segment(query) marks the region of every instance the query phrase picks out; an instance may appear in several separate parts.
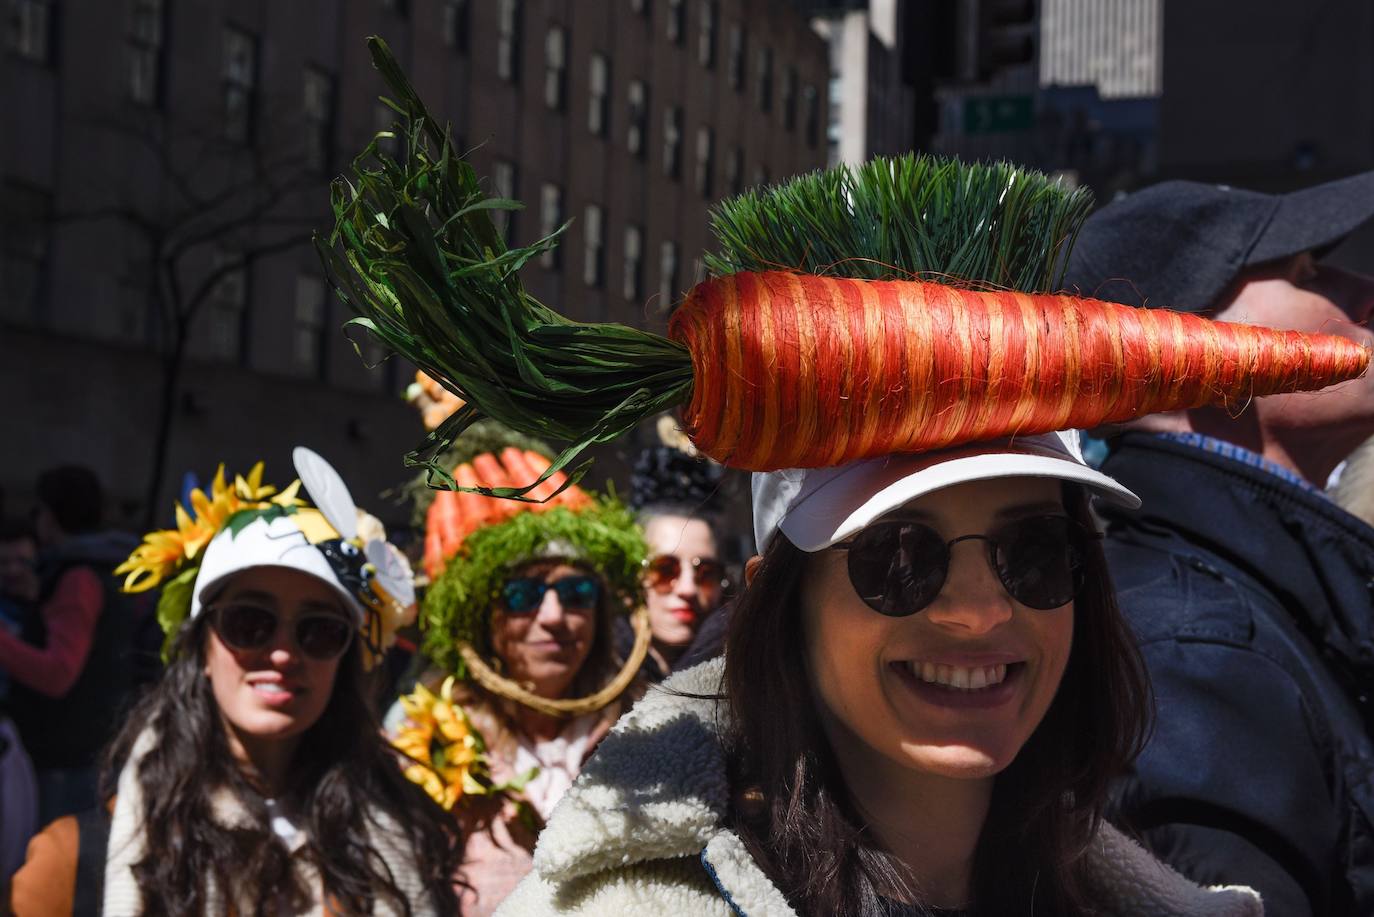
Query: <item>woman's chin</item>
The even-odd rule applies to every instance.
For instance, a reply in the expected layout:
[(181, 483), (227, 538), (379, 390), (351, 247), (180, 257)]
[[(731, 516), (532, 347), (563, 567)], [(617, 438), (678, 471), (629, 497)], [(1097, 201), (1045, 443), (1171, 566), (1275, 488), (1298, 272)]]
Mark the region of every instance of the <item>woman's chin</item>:
[(994, 750), (971, 745), (954, 743), (937, 745), (904, 743), (902, 750), (903, 757), (908, 766), (924, 772), (954, 779), (983, 779), (994, 776), (1006, 768), (1011, 762), (1011, 757)]

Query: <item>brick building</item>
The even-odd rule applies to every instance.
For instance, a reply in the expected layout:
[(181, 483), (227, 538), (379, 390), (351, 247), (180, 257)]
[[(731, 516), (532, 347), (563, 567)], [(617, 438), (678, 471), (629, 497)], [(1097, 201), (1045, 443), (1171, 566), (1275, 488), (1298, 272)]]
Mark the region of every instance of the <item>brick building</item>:
[[(287, 3), (210, 0), (4, 0), (0, 94), (0, 348), (16, 445), (0, 464), (8, 512), (22, 512), (35, 473), (56, 462), (85, 461), (103, 472), (117, 522), (141, 511), (162, 379), (160, 358), (175, 335), (158, 305), (206, 290), (191, 326), (158, 508), (170, 505), (187, 470), (206, 480), (220, 459), (239, 470), (264, 457), (272, 480), (289, 477), (289, 447), (304, 442), (336, 461), (362, 501), (397, 517), (373, 496), (408, 476), (399, 458), (422, 435), (418, 420), (399, 397), (408, 372), (393, 363), (366, 370), (338, 328), (348, 316), (327, 292), (303, 230), (329, 226), (327, 183), (389, 118), (363, 39), (383, 35), (498, 192), (527, 203), (506, 226), (511, 239), (524, 244), (569, 218), (575, 221), (555, 254), (525, 268), (531, 294), (577, 318), (663, 327), (664, 307), (698, 278), (710, 204), (743, 188), (825, 165), (827, 45), (789, 3), (736, 0), (297, 0)], [(176, 271), (157, 270), (174, 254)]]

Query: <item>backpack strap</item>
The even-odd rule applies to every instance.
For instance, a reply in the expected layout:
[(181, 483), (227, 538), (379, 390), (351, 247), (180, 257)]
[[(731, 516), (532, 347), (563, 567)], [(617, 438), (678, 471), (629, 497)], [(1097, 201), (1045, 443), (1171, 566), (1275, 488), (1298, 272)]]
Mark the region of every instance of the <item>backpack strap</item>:
[(101, 914), (108, 843), (111, 823), (111, 816), (104, 805), (98, 805), (76, 815), (79, 834), (78, 859), (73, 911), (75, 917), (94, 917)]

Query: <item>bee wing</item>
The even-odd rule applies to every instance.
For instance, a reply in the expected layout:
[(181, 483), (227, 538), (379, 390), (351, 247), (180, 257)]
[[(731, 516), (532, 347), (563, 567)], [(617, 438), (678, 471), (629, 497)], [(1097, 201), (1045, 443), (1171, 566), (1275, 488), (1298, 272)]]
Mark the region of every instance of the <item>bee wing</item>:
[(414, 583), (410, 572), (402, 561), (398, 553), (385, 542), (379, 539), (374, 539), (365, 545), (365, 555), (375, 568), (378, 584), (403, 607), (408, 606), (415, 601)]
[(298, 476), (316, 506), (343, 539), (354, 539), (357, 535), (358, 524), (356, 506), (343, 480), (334, 468), (319, 454), (307, 448), (298, 446), (293, 451), (293, 460)]

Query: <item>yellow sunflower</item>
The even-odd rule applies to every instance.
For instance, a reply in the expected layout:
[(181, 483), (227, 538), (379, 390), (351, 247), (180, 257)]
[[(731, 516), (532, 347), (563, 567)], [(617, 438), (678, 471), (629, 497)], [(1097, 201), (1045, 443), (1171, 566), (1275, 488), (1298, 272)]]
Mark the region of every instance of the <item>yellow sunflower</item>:
[(400, 702), (408, 718), (391, 743), (415, 762), (404, 770), (406, 778), (421, 786), (432, 799), (446, 810), (450, 810), (466, 795), (486, 795), (494, 789), (483, 779), (486, 775), (485, 745), (462, 707), (452, 701), (453, 677), (448, 677), (437, 694), (418, 684), (411, 695), (401, 697)]
[(152, 532), (114, 572), (127, 575), (123, 587), (125, 592), (143, 592), (154, 588), (171, 578), (184, 566), (195, 561), (214, 537), (234, 514), (245, 509), (264, 509), (274, 505), (296, 507), (304, 504), (297, 496), (300, 485), (299, 479), (278, 494), (273, 486), (262, 484), (263, 462), (257, 462), (247, 477), (236, 476), (232, 488), (227, 484), (222, 463), (218, 468), (208, 494), (198, 488), (191, 490), (190, 499), (193, 513), (188, 513), (179, 503), (176, 508), (176, 528)]

